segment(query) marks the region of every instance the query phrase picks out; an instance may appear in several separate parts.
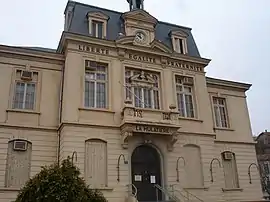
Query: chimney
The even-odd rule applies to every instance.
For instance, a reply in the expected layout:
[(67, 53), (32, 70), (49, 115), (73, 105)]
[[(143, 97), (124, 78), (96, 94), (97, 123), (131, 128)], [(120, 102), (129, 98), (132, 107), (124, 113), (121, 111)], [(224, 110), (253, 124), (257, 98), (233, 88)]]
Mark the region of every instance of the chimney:
[(73, 15), (73, 11), (75, 4), (75, 2), (68, 0), (66, 8), (64, 13), (65, 17), (64, 26), (64, 31), (68, 31), (68, 30), (70, 26), (71, 19)]

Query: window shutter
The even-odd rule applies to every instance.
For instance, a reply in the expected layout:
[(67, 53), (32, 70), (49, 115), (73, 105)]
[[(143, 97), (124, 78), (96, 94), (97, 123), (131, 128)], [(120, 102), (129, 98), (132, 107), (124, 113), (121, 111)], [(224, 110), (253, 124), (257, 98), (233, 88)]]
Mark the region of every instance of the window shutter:
[(86, 143), (86, 152), (85, 157), (86, 155), (85, 164), (85, 178), (87, 183), (93, 188), (103, 187), (107, 185), (107, 152), (106, 143), (100, 140), (88, 140)]

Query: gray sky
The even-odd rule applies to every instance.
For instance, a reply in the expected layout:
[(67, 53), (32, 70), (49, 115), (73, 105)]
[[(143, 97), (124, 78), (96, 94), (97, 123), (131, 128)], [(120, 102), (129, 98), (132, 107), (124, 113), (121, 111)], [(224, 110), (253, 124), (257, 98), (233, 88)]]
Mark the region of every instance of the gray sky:
[[(266, 58), (270, 58), (270, 0), (165, 0), (145, 0), (145, 9), (152, 15), (160, 20), (191, 27), (192, 32), (200, 52), (201, 56), (212, 59), (211, 64), (206, 68), (207, 76), (252, 83), (253, 85), (251, 89), (248, 93), (248, 104), (254, 136), (270, 127), (270, 108), (269, 78), (270, 68)], [(42, 46), (50, 48), (56, 48), (63, 28), (64, 19), (63, 14), (67, 0), (13, 0), (11, 1), (1, 0), (0, 25), (0, 43), (7, 45)], [(110, 9), (124, 12), (128, 10), (128, 3), (124, 0), (80, 0), (80, 2)]]

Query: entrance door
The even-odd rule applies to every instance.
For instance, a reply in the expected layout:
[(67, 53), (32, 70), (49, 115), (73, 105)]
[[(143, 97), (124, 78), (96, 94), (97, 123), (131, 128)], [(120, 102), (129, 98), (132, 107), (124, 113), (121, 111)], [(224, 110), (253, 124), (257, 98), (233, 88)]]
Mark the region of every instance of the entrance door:
[(162, 194), (159, 190), (158, 193), (156, 189), (154, 186), (156, 184), (161, 185), (161, 169), (160, 165), (161, 165), (159, 153), (158, 154), (157, 150), (150, 146), (144, 145), (137, 147), (133, 152), (131, 160), (132, 172), (132, 183), (136, 186), (138, 190), (137, 197), (138, 201), (157, 201), (158, 196), (158, 200), (162, 200)]

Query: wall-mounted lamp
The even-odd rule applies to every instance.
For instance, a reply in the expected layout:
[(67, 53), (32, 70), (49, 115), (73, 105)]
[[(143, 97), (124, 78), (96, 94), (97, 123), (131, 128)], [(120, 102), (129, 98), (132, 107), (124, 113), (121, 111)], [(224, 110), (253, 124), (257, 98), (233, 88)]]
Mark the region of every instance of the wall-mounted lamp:
[(212, 165), (213, 167), (213, 162), (216, 161), (219, 163), (219, 167), (221, 168), (221, 164), (219, 159), (215, 158), (213, 158), (210, 163), (210, 171), (211, 181), (213, 184), (213, 170)]
[(184, 167), (185, 165), (185, 161), (184, 157), (178, 157), (176, 164), (176, 167), (177, 177), (176, 181), (179, 182), (179, 160), (182, 159), (184, 163)]
[(252, 166), (254, 166), (252, 165), (256, 166), (256, 167), (259, 172), (259, 168), (257, 164), (253, 163), (251, 163), (248, 168), (249, 182), (251, 184), (252, 184), (251, 173), (250, 171), (251, 167)]
[(126, 160), (124, 155), (122, 154), (118, 157), (117, 170), (117, 180), (119, 183), (120, 179), (120, 161), (121, 157), (123, 157), (124, 163), (124, 164), (128, 164), (128, 161)]

